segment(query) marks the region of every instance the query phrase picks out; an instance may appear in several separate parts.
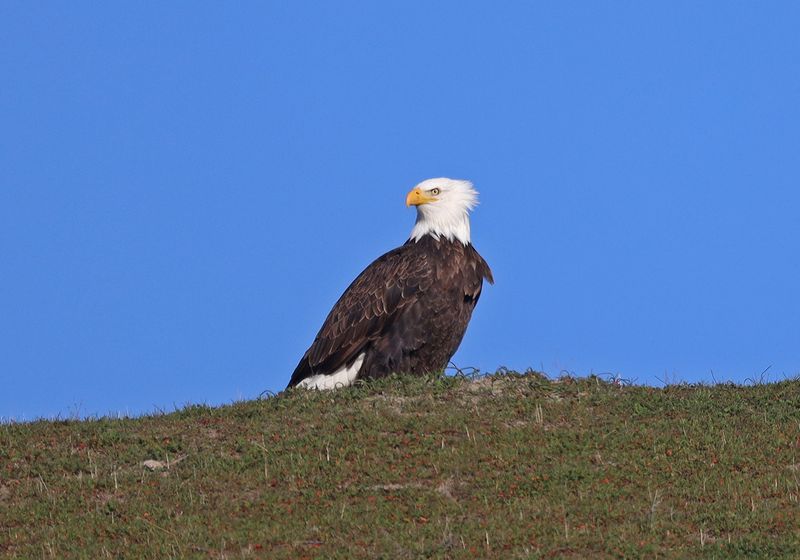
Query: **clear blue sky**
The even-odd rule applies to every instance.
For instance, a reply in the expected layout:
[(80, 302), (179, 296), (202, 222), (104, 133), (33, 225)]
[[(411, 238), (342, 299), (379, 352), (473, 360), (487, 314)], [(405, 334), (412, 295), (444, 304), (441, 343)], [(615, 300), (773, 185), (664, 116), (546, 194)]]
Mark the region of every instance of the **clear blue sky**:
[(550, 373), (612, 372), (639, 382), (745, 380), (768, 368), (771, 380), (800, 374), (800, 5), (795, 2), (271, 2), (2, 2), (0, 17), (0, 418), (138, 413), (193, 403), (217, 404), (281, 389), (338, 295), (370, 261), (405, 240), (415, 218), (403, 200), (414, 183), (434, 175), (471, 179), (483, 196), (473, 218), (473, 241), (494, 269), (497, 284), (485, 291), (455, 362), (461, 366), (541, 368)]

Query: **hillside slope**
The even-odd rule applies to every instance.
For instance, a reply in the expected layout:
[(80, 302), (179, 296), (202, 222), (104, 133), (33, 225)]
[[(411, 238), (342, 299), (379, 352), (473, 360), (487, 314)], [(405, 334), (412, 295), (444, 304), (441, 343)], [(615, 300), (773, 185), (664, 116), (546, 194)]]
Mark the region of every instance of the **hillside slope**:
[(40, 422), (0, 425), (0, 556), (12, 558), (414, 558), (418, 557), (593, 558), (637, 557), (758, 558), (800, 557), (800, 381), (743, 387), (731, 386), (619, 387), (594, 378), (550, 381), (534, 373), (494, 375), (473, 380), (464, 378), (392, 379), (327, 393), (296, 391), (267, 399), (217, 408), (194, 406), (169, 414), (137, 418)]

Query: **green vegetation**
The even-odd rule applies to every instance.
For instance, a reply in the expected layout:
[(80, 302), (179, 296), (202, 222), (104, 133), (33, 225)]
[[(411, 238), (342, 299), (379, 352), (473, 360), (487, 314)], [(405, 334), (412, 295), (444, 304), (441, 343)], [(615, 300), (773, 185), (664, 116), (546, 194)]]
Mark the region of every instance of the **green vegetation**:
[(465, 558), (800, 558), (800, 381), (748, 386), (617, 386), (597, 378), (549, 380), (537, 374), (502, 374), (480, 377), (396, 378), (326, 393), (297, 390), (267, 399), (214, 408), (195, 405), (174, 413), (137, 418), (0, 424), (0, 556), (11, 558)]

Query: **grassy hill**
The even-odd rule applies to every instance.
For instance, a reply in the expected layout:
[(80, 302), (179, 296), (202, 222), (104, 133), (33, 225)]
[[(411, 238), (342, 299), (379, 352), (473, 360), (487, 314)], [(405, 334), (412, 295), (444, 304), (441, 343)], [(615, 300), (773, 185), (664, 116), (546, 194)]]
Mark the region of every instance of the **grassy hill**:
[(455, 558), (632, 558), (800, 558), (800, 381), (742, 387), (734, 385), (649, 387), (612, 385), (596, 378), (551, 381), (534, 373), (465, 378), (391, 379), (328, 393), (296, 391), (267, 399), (214, 408), (195, 405), (174, 413), (137, 418), (36, 422), (0, 425), (0, 556), (12, 558)]

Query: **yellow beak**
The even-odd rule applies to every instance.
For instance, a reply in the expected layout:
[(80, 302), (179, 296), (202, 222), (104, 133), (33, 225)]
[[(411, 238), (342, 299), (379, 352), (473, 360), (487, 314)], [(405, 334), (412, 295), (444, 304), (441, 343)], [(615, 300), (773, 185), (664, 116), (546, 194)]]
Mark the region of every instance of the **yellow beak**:
[(406, 206), (418, 206), (423, 204), (430, 203), (436, 199), (425, 195), (420, 188), (413, 188), (408, 194), (406, 200)]

